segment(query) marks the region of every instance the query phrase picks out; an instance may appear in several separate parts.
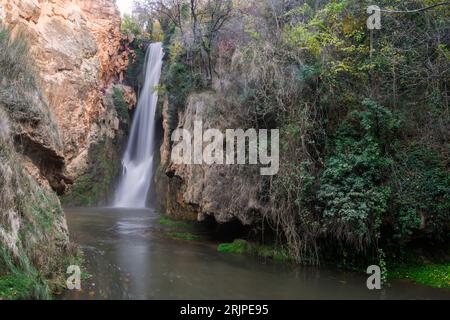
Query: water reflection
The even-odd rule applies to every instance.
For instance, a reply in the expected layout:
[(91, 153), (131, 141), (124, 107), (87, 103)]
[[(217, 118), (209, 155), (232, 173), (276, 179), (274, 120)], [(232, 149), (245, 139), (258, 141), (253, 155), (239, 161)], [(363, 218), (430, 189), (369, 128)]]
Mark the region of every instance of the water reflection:
[(67, 299), (406, 299), (423, 298), (450, 299), (450, 295), (448, 291), (396, 282), (391, 287), (381, 291), (369, 291), (366, 287), (365, 275), (337, 272), (324, 269), (309, 268), (262, 261), (255, 258), (218, 253), (213, 246), (207, 244), (183, 242), (166, 238), (161, 232), (157, 223), (158, 215), (151, 210), (77, 209), (67, 211), (68, 224), (73, 240), (82, 246), (86, 257), (86, 267), (93, 278), (83, 281), (83, 292), (67, 292), (63, 297)]

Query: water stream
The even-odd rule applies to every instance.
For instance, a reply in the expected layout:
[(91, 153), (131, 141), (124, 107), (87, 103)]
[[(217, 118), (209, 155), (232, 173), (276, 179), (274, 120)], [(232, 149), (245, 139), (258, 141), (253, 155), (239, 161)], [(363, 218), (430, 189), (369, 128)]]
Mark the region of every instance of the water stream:
[(153, 172), (155, 121), (155, 115), (158, 98), (158, 94), (155, 88), (159, 83), (161, 72), (163, 55), (162, 43), (154, 43), (149, 46), (146, 53), (144, 68), (145, 72), (145, 79), (143, 88), (140, 95), (129, 137), (127, 148), (122, 161), (123, 172), (118, 185), (115, 196), (114, 207), (135, 208), (146, 208), (147, 197), (151, 184)]

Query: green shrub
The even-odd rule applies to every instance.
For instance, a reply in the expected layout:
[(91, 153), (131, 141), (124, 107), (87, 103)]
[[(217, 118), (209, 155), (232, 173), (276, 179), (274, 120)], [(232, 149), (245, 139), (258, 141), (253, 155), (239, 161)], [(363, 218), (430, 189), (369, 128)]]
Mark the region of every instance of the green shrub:
[(395, 194), (394, 202), (395, 206), (394, 224), (394, 235), (402, 244), (420, 233), (420, 228), (432, 240), (443, 241), (447, 238), (449, 230), (450, 212), (450, 174), (446, 164), (446, 159), (435, 150), (428, 146), (424, 146), (413, 143), (404, 150), (396, 154), (396, 171), (391, 181)]
[(113, 88), (113, 93), (112, 97), (113, 99), (113, 103), (119, 116), (121, 120), (125, 122), (127, 121), (129, 117), (129, 112), (128, 114), (129, 107), (125, 100), (124, 99), (124, 92), (119, 88), (115, 86)]
[(376, 243), (383, 216), (387, 212), (390, 193), (390, 188), (384, 184), (389, 174), (392, 161), (385, 152), (385, 146), (390, 143), (393, 131), (397, 125), (395, 118), (388, 109), (382, 107), (367, 99), (363, 104), (364, 109), (353, 111), (339, 129), (333, 143), (332, 150), (325, 162), (325, 168), (321, 177), (321, 185), (318, 195), (320, 200), (324, 202), (324, 220), (326, 231), (330, 237), (335, 238), (362, 250)]
[(140, 27), (138, 22), (131, 16), (127, 15), (125, 15), (122, 22), (121, 28), (121, 32), (125, 34), (126, 35), (131, 35), (135, 37), (139, 37), (140, 36), (142, 32), (141, 27)]
[(133, 45), (133, 51), (135, 55), (135, 59), (134, 60), (130, 54), (129, 62), (125, 78), (127, 84), (133, 87), (136, 91), (143, 86), (144, 82), (143, 75), (143, 69), (145, 61), (145, 51), (142, 49), (144, 46), (140, 40), (136, 39)]

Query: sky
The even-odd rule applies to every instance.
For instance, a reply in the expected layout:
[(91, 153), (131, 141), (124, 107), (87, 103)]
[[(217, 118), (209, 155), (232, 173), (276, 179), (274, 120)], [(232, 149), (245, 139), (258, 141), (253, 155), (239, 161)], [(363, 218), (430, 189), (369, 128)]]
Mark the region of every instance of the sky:
[(132, 8), (133, 0), (116, 0), (116, 2), (118, 6), (122, 16), (126, 14), (130, 16), (132, 12)]

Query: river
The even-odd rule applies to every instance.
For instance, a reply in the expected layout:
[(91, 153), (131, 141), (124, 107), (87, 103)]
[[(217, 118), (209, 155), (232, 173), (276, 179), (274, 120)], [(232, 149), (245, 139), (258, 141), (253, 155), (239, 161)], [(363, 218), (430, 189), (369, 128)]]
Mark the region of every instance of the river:
[(158, 224), (159, 214), (151, 210), (136, 210), (101, 208), (89, 209), (65, 209), (72, 240), (79, 244), (85, 255), (84, 271), (91, 275), (82, 281), (82, 291), (66, 291), (60, 298), (67, 299), (421, 299), (450, 299), (450, 292), (403, 282), (393, 282), (386, 288), (376, 291), (369, 291), (366, 286), (366, 276), (362, 274), (341, 272), (324, 268), (312, 268), (268, 261), (247, 256), (219, 253), (210, 242), (194, 242), (175, 240), (166, 237)]

